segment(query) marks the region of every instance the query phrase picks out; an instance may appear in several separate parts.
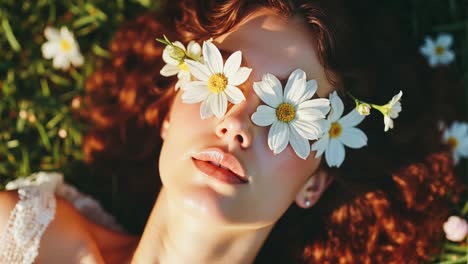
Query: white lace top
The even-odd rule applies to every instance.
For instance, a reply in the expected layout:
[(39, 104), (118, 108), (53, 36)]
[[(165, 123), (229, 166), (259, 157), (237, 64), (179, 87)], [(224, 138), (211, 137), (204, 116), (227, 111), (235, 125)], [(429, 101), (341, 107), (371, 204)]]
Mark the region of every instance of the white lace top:
[(7, 184), (6, 190), (18, 190), (19, 196), (19, 200), (10, 215), (6, 228), (0, 234), (0, 263), (17, 264), (31, 264), (37, 256), (41, 238), (46, 228), (53, 219), (55, 214), (56, 202), (55, 195), (61, 196), (73, 204), (76, 209), (83, 215), (92, 221), (117, 231), (123, 231), (122, 227), (118, 225), (113, 217), (103, 210), (99, 203), (91, 197), (80, 192), (73, 186), (64, 183), (62, 174), (39, 172), (25, 178), (20, 178)]

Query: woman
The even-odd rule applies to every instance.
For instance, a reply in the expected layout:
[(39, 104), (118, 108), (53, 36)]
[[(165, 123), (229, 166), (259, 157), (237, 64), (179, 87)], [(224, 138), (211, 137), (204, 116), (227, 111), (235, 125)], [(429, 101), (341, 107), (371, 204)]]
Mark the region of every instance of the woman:
[[(417, 79), (404, 84), (401, 73), (385, 71), (401, 60), (361, 39), (369, 34), (370, 26), (358, 4), (346, 6), (338, 1), (271, 1), (182, 2), (168, 9), (170, 14), (158, 19), (151, 15), (144, 16), (123, 27), (112, 44), (114, 58), (88, 80), (88, 115), (95, 125), (83, 146), (87, 157), (99, 173), (125, 179), (130, 193), (135, 192), (135, 204), (141, 204), (146, 191), (156, 198), (141, 237), (112, 232), (85, 219), (65, 201), (58, 200), (55, 218), (45, 230), (37, 258), (38, 263), (68, 262), (105, 263), (419, 263), (436, 253), (442, 223), (446, 219), (450, 202), (456, 202), (462, 189), (460, 181), (454, 176), (450, 155), (440, 143), (436, 125), (435, 111), (417, 112), (418, 101), (428, 102), (433, 99), (427, 90), (418, 95)], [(406, 94), (403, 114), (395, 123), (395, 130), (384, 134), (381, 116), (371, 115), (360, 126), (369, 138), (367, 148), (349, 151), (339, 168), (329, 168), (324, 157), (313, 152), (304, 157), (292, 143), (274, 155), (269, 142), (269, 127), (259, 126), (252, 116), (265, 101), (253, 87), (269, 73), (286, 82), (300, 68), (309, 80), (315, 80), (317, 88), (315, 98), (329, 98), (336, 90), (344, 100), (346, 92), (370, 102), (385, 102), (400, 89)], [(186, 88), (175, 89), (178, 77), (166, 78), (159, 74), (165, 63), (161, 58), (164, 46), (153, 41), (164, 34), (172, 40), (212, 43), (222, 51), (225, 60), (237, 51), (242, 51), (242, 66), (250, 69), (248, 78), (237, 84), (245, 98), (229, 105), (225, 111), (214, 110), (207, 116), (200, 116), (201, 103), (187, 103)], [(13, 192), (1, 195), (1, 226), (5, 226), (8, 216), (18, 199)], [(345, 105), (352, 110), (354, 102), (345, 99)], [(236, 179), (226, 174), (237, 173)], [(154, 201), (145, 196), (146, 203)]]

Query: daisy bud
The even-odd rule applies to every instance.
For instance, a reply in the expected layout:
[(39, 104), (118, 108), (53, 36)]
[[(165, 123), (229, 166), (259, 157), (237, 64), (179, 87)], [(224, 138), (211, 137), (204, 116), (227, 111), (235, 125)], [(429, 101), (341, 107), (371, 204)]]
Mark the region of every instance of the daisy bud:
[(175, 46), (169, 46), (169, 54), (171, 58), (180, 62), (184, 59), (186, 55), (185, 56), (185, 51), (179, 47)]
[(369, 104), (365, 103), (360, 103), (362, 104), (357, 105), (356, 110), (357, 108), (358, 113), (364, 116), (368, 116), (369, 115), (371, 110), (371, 106)]
[(447, 221), (443, 224), (443, 228), (447, 239), (454, 242), (460, 242), (464, 240), (468, 232), (468, 224), (465, 219), (461, 218), (457, 216), (450, 216)]

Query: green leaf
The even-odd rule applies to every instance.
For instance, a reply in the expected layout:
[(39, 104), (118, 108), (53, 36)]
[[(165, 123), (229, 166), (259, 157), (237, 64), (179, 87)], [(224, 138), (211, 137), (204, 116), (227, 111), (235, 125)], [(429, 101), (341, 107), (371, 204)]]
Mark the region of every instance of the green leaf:
[(52, 73), (49, 77), (50, 80), (54, 83), (58, 85), (64, 86), (68, 86), (71, 85), (70, 81), (67, 79), (59, 75)]
[(37, 130), (40, 136), (42, 142), (44, 146), (47, 150), (50, 150), (51, 148), (51, 144), (44, 127), (38, 120), (35, 123)]
[(14, 51), (19, 52), (21, 49), (21, 47), (14, 34), (11, 28), (10, 24), (8, 20), (5, 16), (3, 16), (2, 21), (2, 26), (3, 30), (8, 42)]

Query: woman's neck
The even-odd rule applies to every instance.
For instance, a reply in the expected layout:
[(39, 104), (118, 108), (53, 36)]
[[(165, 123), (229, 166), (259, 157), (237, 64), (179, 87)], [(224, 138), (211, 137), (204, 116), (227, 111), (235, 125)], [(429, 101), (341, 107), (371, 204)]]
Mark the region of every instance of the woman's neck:
[(169, 206), (166, 193), (163, 188), (161, 191), (147, 223), (142, 237), (133, 257), (132, 263), (136, 264), (139, 263), (252, 263), (271, 230), (273, 225), (266, 226), (258, 229), (238, 230), (223, 228), (217, 228), (202, 221), (191, 215), (185, 214), (184, 210), (175, 210)]

